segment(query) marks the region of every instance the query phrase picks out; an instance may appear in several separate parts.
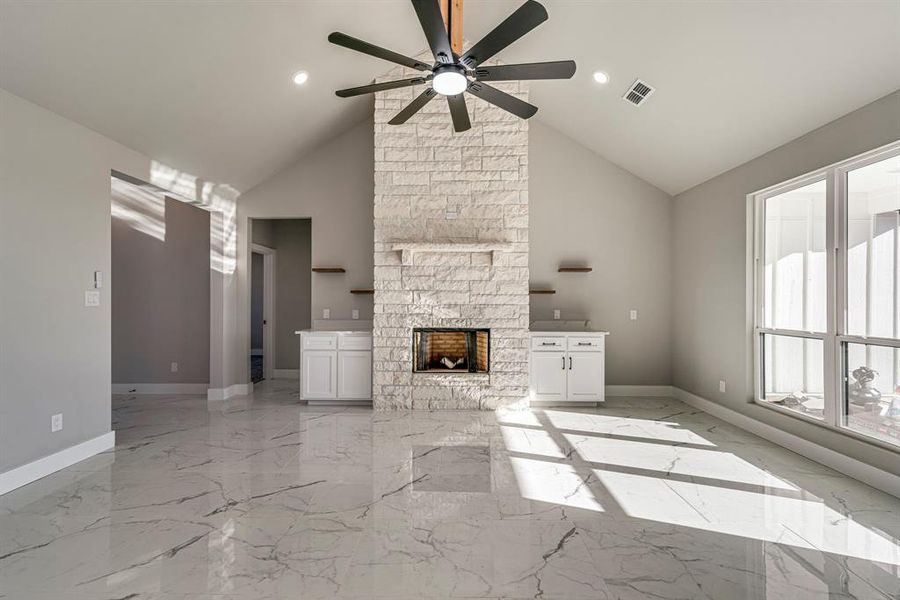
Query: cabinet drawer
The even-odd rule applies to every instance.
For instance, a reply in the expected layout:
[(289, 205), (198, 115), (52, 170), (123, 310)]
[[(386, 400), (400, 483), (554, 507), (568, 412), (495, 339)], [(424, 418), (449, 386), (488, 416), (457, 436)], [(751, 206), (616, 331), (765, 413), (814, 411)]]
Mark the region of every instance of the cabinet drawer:
[(338, 348), (341, 350), (371, 350), (372, 346), (372, 337), (369, 335), (341, 335), (338, 340)]
[(577, 337), (573, 336), (568, 338), (568, 350), (573, 351), (602, 351), (604, 347), (604, 337)]
[(337, 349), (337, 334), (324, 335), (315, 335), (302, 335), (302, 350), (333, 350)]
[(565, 337), (561, 336), (538, 336), (532, 338), (531, 347), (533, 351), (550, 350), (564, 350), (566, 346), (565, 343)]

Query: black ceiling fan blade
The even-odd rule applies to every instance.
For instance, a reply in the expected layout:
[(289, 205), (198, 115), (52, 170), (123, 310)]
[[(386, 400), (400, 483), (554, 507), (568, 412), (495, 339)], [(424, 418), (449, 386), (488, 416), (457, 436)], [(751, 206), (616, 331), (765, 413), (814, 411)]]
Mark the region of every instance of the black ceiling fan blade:
[(427, 71), (431, 69), (431, 65), (392, 51), (339, 32), (333, 32), (328, 37), (328, 41), (334, 44), (378, 58), (415, 69), (422, 71)]
[(410, 103), (405, 107), (393, 118), (388, 123), (394, 125), (403, 124), (437, 95), (433, 88), (429, 87)]
[(481, 40), (469, 49), (461, 58), (461, 62), (469, 68), (473, 68), (492, 57), (499, 52), (548, 19), (547, 11), (541, 4), (533, 0), (528, 0)]
[(465, 100), (464, 95), (461, 93), (456, 95), (448, 96), (447, 97), (455, 132), (462, 132), (470, 129), (471, 125)]
[(430, 47), (437, 62), (446, 64), (454, 62), (453, 54), (449, 38), (440, 7), (437, 0), (411, 0)]
[(566, 79), (571, 78), (576, 70), (576, 64), (573, 60), (560, 61), (503, 65), (475, 68), (475, 79), (485, 81), (521, 80)]
[(349, 97), (376, 92), (422, 84), (428, 80), (424, 77), (417, 77), (408, 79), (379, 83), (358, 87), (339, 90), (335, 92), (338, 97)]
[(482, 82), (477, 81), (471, 83), (468, 89), (469, 92), (478, 97), (521, 118), (526, 119), (530, 118), (537, 112), (538, 108), (528, 103), (502, 91), (492, 87)]

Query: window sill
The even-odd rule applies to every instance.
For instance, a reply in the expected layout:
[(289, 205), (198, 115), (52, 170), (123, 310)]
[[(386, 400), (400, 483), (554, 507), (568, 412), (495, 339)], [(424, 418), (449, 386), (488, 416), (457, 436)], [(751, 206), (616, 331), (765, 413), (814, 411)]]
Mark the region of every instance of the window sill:
[(815, 425), (858, 441), (863, 442), (878, 448), (890, 451), (896, 454), (900, 454), (900, 445), (895, 445), (844, 427), (837, 427), (828, 423), (805, 414), (772, 404), (763, 400), (754, 399), (753, 403), (773, 411), (801, 421)]

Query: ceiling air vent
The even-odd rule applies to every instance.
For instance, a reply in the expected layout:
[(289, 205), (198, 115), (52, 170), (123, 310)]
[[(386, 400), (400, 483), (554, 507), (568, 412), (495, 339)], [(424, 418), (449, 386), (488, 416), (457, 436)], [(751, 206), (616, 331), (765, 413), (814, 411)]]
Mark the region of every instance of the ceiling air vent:
[(623, 99), (636, 106), (639, 106), (656, 90), (640, 79), (637, 79), (632, 85), (623, 97)]

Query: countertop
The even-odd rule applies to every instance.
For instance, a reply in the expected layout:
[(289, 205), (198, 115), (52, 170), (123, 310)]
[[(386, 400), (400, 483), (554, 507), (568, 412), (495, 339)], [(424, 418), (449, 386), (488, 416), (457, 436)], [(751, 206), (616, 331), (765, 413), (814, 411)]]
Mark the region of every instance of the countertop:
[(367, 329), (343, 330), (304, 329), (302, 330), (296, 330), (294, 333), (298, 335), (304, 333), (331, 334), (344, 334), (371, 335), (373, 330)]
[(580, 334), (589, 335), (610, 335), (609, 331), (591, 330), (561, 330), (542, 329), (538, 330), (529, 330), (529, 333), (533, 334), (554, 335), (576, 335)]
[(549, 334), (569, 334), (576, 333), (588, 334), (609, 335), (608, 331), (593, 329), (592, 324), (590, 320), (536, 320), (531, 323), (529, 329), (530, 333)]

